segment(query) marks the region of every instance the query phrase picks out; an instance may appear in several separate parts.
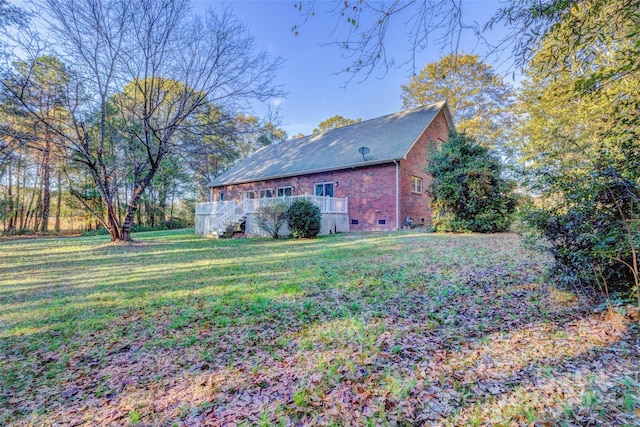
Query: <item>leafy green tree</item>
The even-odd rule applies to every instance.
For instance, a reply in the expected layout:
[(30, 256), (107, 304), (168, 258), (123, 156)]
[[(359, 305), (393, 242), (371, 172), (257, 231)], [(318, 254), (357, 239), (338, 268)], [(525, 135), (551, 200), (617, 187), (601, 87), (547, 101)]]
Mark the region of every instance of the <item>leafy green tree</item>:
[(471, 232), (496, 232), (508, 230), (517, 204), (517, 198), (513, 193), (514, 183), (501, 177), (501, 163), (488, 149), (477, 144), (473, 138), (465, 134), (452, 131), (447, 141), (431, 151), (426, 171), (433, 176), (428, 191), (432, 198), (432, 224), (436, 231)]
[[(596, 11), (578, 2), (564, 20), (550, 30), (549, 36), (543, 40), (527, 67), (515, 111), (519, 117), (514, 147), (521, 154), (523, 163), (530, 169), (546, 168), (560, 174), (563, 168), (573, 168), (596, 156), (605, 143), (616, 145), (611, 137), (603, 138), (604, 133), (618, 129), (621, 136), (627, 131), (618, 125), (634, 114), (634, 107), (640, 87), (640, 72), (620, 68), (620, 62), (629, 53), (634, 44), (640, 46), (640, 35), (630, 36), (630, 27), (637, 25), (622, 18), (618, 9), (623, 8), (622, 2), (611, 0), (605, 8), (603, 2), (596, 2)], [(602, 32), (594, 41), (589, 37), (579, 37), (573, 32), (576, 26), (592, 29), (599, 28)], [(576, 44), (568, 48), (567, 39), (573, 39)], [(609, 152), (619, 151), (620, 147), (610, 147)], [(635, 127), (632, 120), (628, 125)], [(614, 79), (606, 76), (617, 75)], [(639, 56), (636, 48), (635, 57)], [(604, 30), (611, 25), (610, 30)]]
[[(39, 182), (38, 188), (31, 188), (38, 195), (34, 209), (32, 230), (47, 232), (50, 213), (52, 186), (51, 177), (56, 171), (63, 153), (57, 144), (60, 138), (52, 129), (61, 118), (69, 115), (64, 108), (66, 95), (65, 91), (69, 78), (68, 70), (56, 56), (44, 55), (37, 57), (30, 61), (17, 61), (5, 75), (4, 85), (14, 91), (21, 91), (22, 103), (16, 103), (9, 95), (4, 105), (5, 121), (5, 139), (17, 146), (23, 144), (26, 150), (23, 160), (38, 173), (33, 185)], [(25, 87), (20, 84), (28, 77), (31, 83)]]
[(314, 128), (312, 132), (314, 134), (320, 133), (329, 130), (338, 128), (349, 125), (354, 124), (361, 122), (361, 118), (352, 119), (344, 117), (340, 115), (335, 115), (319, 123), (318, 128)]
[(266, 122), (259, 128), (258, 133), (257, 142), (262, 146), (270, 145), (276, 143), (285, 141), (287, 137), (286, 131), (278, 127), (274, 124), (270, 122)]
[(620, 173), (617, 167), (604, 155), (595, 160), (594, 169), (585, 172), (576, 171), (570, 176), (568, 172), (561, 176), (551, 175), (545, 179), (546, 188), (544, 202), (526, 209), (525, 218), (530, 226), (526, 234), (529, 239), (541, 240), (554, 257), (553, 272), (561, 285), (596, 301), (608, 300), (617, 292), (624, 298), (634, 295), (640, 305), (639, 279), (640, 219), (640, 187), (636, 181)]
[[(577, 1), (572, 8), (561, 15), (557, 24), (549, 28), (530, 62), (519, 98), (518, 112), (522, 119), (518, 128), (517, 148), (521, 153), (526, 182), (540, 203), (528, 210), (527, 217), (534, 233), (542, 237), (554, 256), (558, 281), (585, 292), (591, 297), (608, 300), (612, 291), (621, 291), (628, 296), (634, 291), (640, 305), (637, 255), (640, 243), (637, 225), (640, 221), (637, 184), (640, 180), (640, 122), (637, 115), (640, 110), (640, 73), (637, 65), (640, 37), (637, 32), (638, 12), (628, 9), (628, 2), (609, 0), (586, 3)], [(635, 65), (629, 62), (635, 56)], [(558, 11), (553, 7), (546, 12)]]
[[(41, 222), (40, 231), (47, 231), (50, 212), (51, 190), (51, 175), (61, 154), (56, 142), (60, 138), (51, 130), (60, 116), (69, 116), (63, 107), (65, 103), (65, 91), (69, 78), (68, 71), (62, 62), (55, 56), (39, 56), (31, 64), (17, 63), (16, 68), (23, 78), (28, 72), (31, 84), (25, 89), (24, 100), (30, 104), (26, 111), (37, 111), (37, 116), (28, 118), (33, 124), (34, 135), (28, 146), (40, 153), (42, 169), (41, 174), (42, 185), (41, 208)], [(45, 124), (40, 122), (37, 117), (41, 117)]]
[(507, 144), (506, 130), (510, 125), (511, 109), (515, 99), (511, 86), (504, 82), (503, 78), (495, 74), (492, 67), (480, 61), (478, 55), (464, 54), (452, 54), (442, 57), (439, 61), (427, 64), (419, 74), (413, 76), (408, 84), (402, 86), (402, 100), (405, 108), (415, 107), (446, 100), (451, 110), (458, 131), (466, 133), (481, 144), (490, 148), (503, 147)]
[[(640, 34), (638, 23), (640, 19), (640, 0), (568, 0), (564, 1), (548, 0), (517, 0), (511, 2), (504, 7), (487, 23), (486, 28), (490, 28), (495, 24), (507, 26), (511, 31), (503, 42), (511, 44), (517, 65), (525, 67), (536, 55), (551, 75), (559, 68), (572, 69), (580, 72), (571, 88), (583, 92), (598, 91), (608, 84), (624, 76), (640, 71), (640, 64), (637, 58), (640, 45)], [(604, 47), (613, 43), (617, 46), (614, 50)], [(596, 67), (593, 60), (600, 61)]]

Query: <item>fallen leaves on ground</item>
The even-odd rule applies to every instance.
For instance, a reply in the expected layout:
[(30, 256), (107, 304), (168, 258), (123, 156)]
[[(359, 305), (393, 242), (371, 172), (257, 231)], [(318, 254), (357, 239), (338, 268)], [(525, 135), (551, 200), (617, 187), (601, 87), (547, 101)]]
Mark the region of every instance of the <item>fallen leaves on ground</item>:
[[(14, 342), (0, 357), (0, 373), (17, 376), (28, 373), (33, 382), (19, 388), (3, 386), (0, 392), (0, 419), (11, 425), (136, 425), (219, 426), (250, 425), (560, 425), (640, 425), (640, 327), (633, 320), (593, 312), (575, 297), (546, 282), (542, 273), (548, 260), (521, 248), (515, 235), (476, 236), (443, 236), (397, 233), (393, 238), (365, 235), (322, 240), (306, 249), (317, 260), (306, 267), (317, 270), (316, 279), (305, 284), (303, 296), (268, 299), (262, 296), (225, 314), (227, 321), (208, 315), (204, 296), (195, 289), (179, 312), (164, 306), (133, 311), (105, 330), (90, 330), (74, 335), (76, 342), (65, 342), (66, 351), (30, 347), (30, 337)], [(369, 244), (374, 255), (334, 265), (323, 263), (321, 250), (339, 251), (339, 245), (322, 249), (325, 244), (338, 241), (347, 257), (354, 241), (365, 254)], [(272, 257), (283, 257), (279, 279), (285, 279), (286, 255), (273, 248)], [(269, 288), (269, 278), (249, 286)], [(49, 378), (39, 384), (39, 375)]]

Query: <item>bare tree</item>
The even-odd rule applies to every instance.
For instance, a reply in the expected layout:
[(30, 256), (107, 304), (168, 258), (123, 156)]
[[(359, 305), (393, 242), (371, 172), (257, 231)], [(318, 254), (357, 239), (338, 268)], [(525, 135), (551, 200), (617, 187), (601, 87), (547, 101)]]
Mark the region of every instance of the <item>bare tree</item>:
[[(355, 0), (335, 3), (330, 13), (336, 17), (336, 23), (332, 33), (335, 39), (331, 44), (343, 49), (343, 56), (351, 62), (342, 71), (350, 75), (349, 82), (358, 75), (365, 79), (373, 73), (379, 71), (385, 74), (390, 67), (407, 66), (412, 70), (417, 70), (416, 55), (434, 44), (443, 50), (456, 51), (463, 30), (470, 30), (479, 35), (478, 25), (465, 23), (462, 18), (461, 0), (395, 0), (388, 2), (375, 2)], [(395, 21), (403, 22), (407, 39), (408, 55), (401, 58), (388, 51), (387, 33)], [(302, 14), (303, 22), (293, 26), (292, 31), (296, 36), (302, 31), (307, 20), (316, 15), (318, 4), (315, 0), (299, 1), (295, 6)]]
[[(165, 156), (182, 150), (181, 130), (189, 126), (196, 126), (199, 121), (191, 120), (194, 116), (212, 106), (224, 110), (234, 110), (254, 99), (265, 101), (282, 93), (271, 83), (281, 61), (270, 59), (264, 52), (256, 51), (254, 41), (244, 26), (225, 9), (220, 15), (211, 10), (203, 17), (193, 16), (186, 0), (42, 0), (35, 3), (35, 8), (49, 24), (48, 40), (56, 40), (47, 49), (66, 64), (70, 76), (65, 98), (67, 114), (60, 114), (58, 122), (52, 125), (39, 111), (29, 110), (31, 114), (53, 130), (63, 143), (66, 155), (73, 165), (80, 166), (89, 175), (102, 200), (104, 215), (85, 203), (110, 234), (112, 241), (129, 241), (131, 229), (141, 196), (159, 169)], [(25, 99), (32, 81), (30, 72), (26, 72), (16, 81), (5, 85), (17, 99)], [(134, 181), (127, 196), (123, 221), (119, 214), (119, 190), (125, 180)], [(71, 192), (81, 196), (72, 186)]]
[[(603, 34), (610, 34), (612, 28), (622, 31), (627, 39), (636, 41), (639, 36), (637, 25), (640, 7), (640, 0), (514, 0), (501, 3), (494, 15), (485, 22), (477, 22), (461, 0), (396, 0), (376, 2), (365, 0), (347, 0), (334, 3), (331, 12), (337, 20), (332, 30), (333, 44), (343, 49), (343, 56), (351, 61), (342, 71), (350, 75), (348, 82), (357, 76), (365, 79), (375, 72), (385, 73), (391, 67), (408, 67), (412, 73), (421, 67), (415, 63), (417, 54), (429, 48), (437, 48), (446, 54), (459, 52), (462, 34), (471, 34), (489, 55), (514, 63), (509, 69), (526, 67), (544, 39), (555, 39), (563, 41), (557, 49), (552, 50), (546, 59), (553, 64), (569, 63), (576, 59), (575, 48), (598, 46)], [(618, 78), (622, 74), (638, 72), (637, 47), (618, 52), (617, 67), (609, 74), (593, 72), (584, 83), (590, 90), (600, 82)], [(292, 32), (296, 35), (304, 31), (304, 24), (315, 15), (324, 4), (315, 0), (302, 0), (294, 5), (301, 13), (302, 23), (293, 26)], [(407, 49), (400, 55), (388, 51), (388, 32), (393, 24), (404, 24)], [(588, 69), (592, 55), (583, 55), (577, 60)], [(495, 28), (501, 28), (500, 37), (490, 41), (489, 32)], [(563, 31), (561, 22), (565, 22), (569, 31)], [(584, 8), (587, 13), (575, 13)]]

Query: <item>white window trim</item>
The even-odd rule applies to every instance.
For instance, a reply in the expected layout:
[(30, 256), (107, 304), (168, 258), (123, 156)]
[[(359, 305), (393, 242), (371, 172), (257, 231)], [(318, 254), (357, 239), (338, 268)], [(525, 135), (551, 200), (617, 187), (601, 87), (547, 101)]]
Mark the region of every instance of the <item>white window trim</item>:
[[(256, 197), (256, 191), (254, 190), (244, 190), (242, 194), (243, 200), (246, 199), (255, 199)], [(253, 193), (253, 198), (248, 197), (249, 192), (250, 193)]]
[[(411, 178), (411, 189), (412, 193), (417, 194), (423, 194), (424, 190), (424, 182), (423, 178), (416, 176), (412, 175)], [(419, 191), (416, 191), (416, 189), (414, 185), (414, 182), (418, 182), (419, 184)], [(415, 178), (418, 181), (414, 181)]]
[[(324, 191), (324, 187), (327, 184), (331, 184), (333, 189), (334, 195), (335, 193), (335, 182), (333, 181), (327, 181), (325, 182), (318, 182), (314, 183), (314, 195), (316, 195), (316, 187), (320, 185), (322, 185), (323, 187), (323, 193)], [(328, 197), (326, 196), (320, 196), (323, 197)]]
[[(272, 198), (273, 196), (273, 189), (271, 188), (264, 188), (258, 190), (258, 198)], [(271, 192), (271, 196), (262, 196), (261, 193), (266, 193), (267, 191)]]
[[(290, 189), (290, 195), (294, 194), (293, 193), (293, 186), (285, 186), (281, 187), (277, 187), (276, 190), (276, 197), (286, 197), (285, 191), (286, 189)], [(278, 194), (278, 193), (281, 189), (283, 194), (284, 195), (280, 196)]]

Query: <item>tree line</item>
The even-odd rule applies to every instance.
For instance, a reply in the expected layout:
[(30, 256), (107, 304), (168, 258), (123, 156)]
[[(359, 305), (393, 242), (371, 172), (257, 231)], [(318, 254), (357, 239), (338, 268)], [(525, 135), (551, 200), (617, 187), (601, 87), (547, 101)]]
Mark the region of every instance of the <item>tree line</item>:
[(5, 15), (17, 29), (8, 32), (14, 51), (20, 51), (20, 59), (11, 55), (2, 77), (1, 97), (3, 141), (0, 168), (2, 187), (0, 211), (5, 232), (48, 229), (61, 230), (61, 217), (75, 217), (78, 210), (85, 214), (88, 227), (100, 226), (108, 231), (113, 241), (128, 241), (133, 226), (173, 225), (190, 207), (176, 202), (197, 198), (209, 180), (258, 145), (286, 138), (284, 132), (271, 123), (246, 113), (238, 106), (267, 101), (283, 92), (271, 83), (281, 61), (257, 49), (247, 29), (226, 8), (220, 12), (210, 10), (203, 16), (194, 16), (187, 1), (123, 0), (82, 2), (45, 0), (36, 2), (32, 13), (38, 13), (30, 21), (5, 2)]

